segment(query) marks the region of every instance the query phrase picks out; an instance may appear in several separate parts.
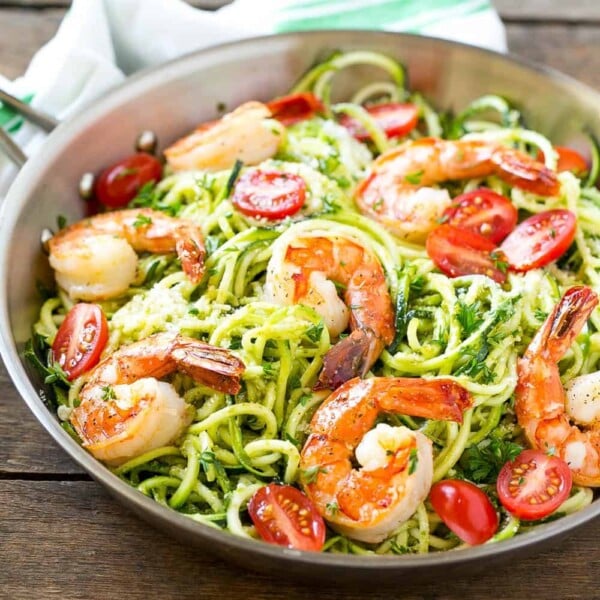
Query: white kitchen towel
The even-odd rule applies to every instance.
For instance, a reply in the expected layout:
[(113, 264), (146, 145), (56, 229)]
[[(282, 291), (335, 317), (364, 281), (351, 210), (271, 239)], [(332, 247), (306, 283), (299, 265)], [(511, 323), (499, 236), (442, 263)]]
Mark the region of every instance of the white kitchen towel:
[[(23, 77), (10, 81), (0, 76), (0, 87), (63, 121), (138, 69), (157, 64), (195, 50), (227, 41), (270, 33), (324, 28), (373, 29), (419, 33), (460, 41), (500, 51), (506, 51), (505, 30), (489, 0), (237, 0), (215, 11), (194, 8), (181, 0), (75, 0), (54, 37), (38, 51)], [(9, 108), (0, 104), (0, 125), (12, 135), (28, 156), (32, 156), (46, 135), (23, 120)], [(0, 199), (4, 196), (17, 171), (5, 157), (0, 157)]]

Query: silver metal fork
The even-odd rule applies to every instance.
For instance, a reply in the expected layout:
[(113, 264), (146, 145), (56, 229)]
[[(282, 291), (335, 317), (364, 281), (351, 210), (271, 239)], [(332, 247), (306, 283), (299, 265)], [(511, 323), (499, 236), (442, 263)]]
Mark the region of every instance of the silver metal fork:
[[(50, 132), (60, 123), (53, 117), (40, 111), (34, 109), (14, 96), (0, 89), (0, 102), (14, 109), (28, 121), (35, 124), (45, 131)], [(4, 130), (0, 126), (0, 147), (15, 164), (20, 167), (26, 162), (27, 157), (21, 149)]]

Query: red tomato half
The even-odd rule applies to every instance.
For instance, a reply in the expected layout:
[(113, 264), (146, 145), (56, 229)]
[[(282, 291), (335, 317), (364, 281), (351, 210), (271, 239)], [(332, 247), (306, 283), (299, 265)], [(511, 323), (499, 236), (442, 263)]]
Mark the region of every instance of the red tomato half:
[[(368, 112), (385, 132), (388, 138), (400, 137), (406, 135), (415, 128), (418, 122), (418, 109), (414, 104), (388, 103), (365, 107)], [(355, 138), (361, 141), (366, 141), (370, 139), (370, 136), (361, 124), (348, 115), (343, 115), (340, 119), (340, 124), (347, 128)]]
[(125, 206), (135, 197), (142, 186), (151, 181), (155, 182), (159, 181), (162, 175), (162, 166), (158, 159), (146, 153), (137, 153), (118, 162), (103, 170), (96, 181), (95, 188), (95, 194), (100, 203), (109, 208), (121, 208)]
[(247, 172), (239, 178), (235, 186), (232, 202), (237, 209), (244, 214), (253, 217), (262, 217), (272, 220), (278, 220), (297, 213), (304, 204), (306, 193), (306, 185), (303, 179), (298, 175), (276, 171), (265, 171), (256, 169)]
[(484, 543), (494, 535), (498, 527), (498, 516), (493, 505), (485, 493), (475, 485), (469, 482), (461, 480), (445, 480), (432, 485), (429, 498), (434, 509), (449, 529), (455, 533), (460, 539), (471, 545), (476, 545)]
[(463, 275), (478, 274), (487, 275), (499, 283), (504, 283), (506, 279), (506, 270), (507, 264), (502, 253), (493, 242), (481, 235), (449, 225), (442, 225), (432, 231), (428, 236), (426, 243), (426, 248), (429, 256), (440, 270), (450, 277), (455, 277)]
[(308, 551), (320, 551), (325, 541), (326, 528), (323, 519), (307, 496), (297, 489), (288, 485), (270, 484), (261, 488), (253, 495), (248, 504), (248, 512), (262, 539), (270, 543), (290, 548)]
[[(570, 171), (581, 177), (589, 171), (586, 159), (577, 151), (567, 147), (561, 146), (555, 146), (554, 149), (558, 155), (557, 168), (557, 172)], [(545, 162), (545, 157), (543, 152), (539, 149), (537, 159), (541, 162)]]
[(445, 210), (442, 218), (443, 222), (482, 235), (498, 245), (516, 226), (518, 217), (518, 211), (509, 199), (491, 190), (482, 188), (460, 195), (453, 200), (452, 205)]
[(497, 490), (499, 499), (504, 507), (511, 513), (524, 520), (535, 520), (543, 518), (551, 514), (568, 498), (572, 485), (572, 477), (570, 469), (566, 462), (557, 457), (548, 455), (538, 450), (524, 450), (514, 461), (506, 463), (500, 471), (497, 481)]
[(108, 338), (108, 326), (106, 318), (101, 308), (97, 304), (78, 303), (71, 308), (59, 329), (52, 346), (53, 361), (59, 364), (66, 374), (70, 382), (96, 365), (105, 346)]
[(567, 209), (555, 209), (536, 214), (521, 222), (513, 232), (502, 242), (501, 249), (506, 256), (511, 268), (518, 271), (525, 271), (544, 266), (557, 259), (568, 249), (574, 239), (576, 231), (576, 216)]
[(289, 95), (267, 102), (267, 106), (271, 112), (272, 116), (286, 126), (305, 120), (312, 118), (316, 114), (324, 112), (324, 108), (322, 103), (312, 92), (306, 92)]

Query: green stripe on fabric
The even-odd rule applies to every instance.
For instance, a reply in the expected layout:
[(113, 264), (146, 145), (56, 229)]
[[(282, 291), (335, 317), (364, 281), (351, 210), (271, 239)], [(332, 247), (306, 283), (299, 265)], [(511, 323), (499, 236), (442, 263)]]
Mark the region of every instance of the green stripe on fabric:
[[(14, 133), (20, 129), (24, 121), (17, 111), (6, 105), (0, 102), (0, 127), (5, 128), (8, 133)], [(30, 104), (35, 94), (29, 94), (21, 98), (24, 103)]]
[[(283, 21), (277, 24), (275, 29), (279, 32), (329, 28), (384, 28), (396, 23), (434, 11), (438, 11), (446, 9), (451, 12), (463, 13), (461, 4), (457, 4), (456, 0), (433, 0), (427, 3), (427, 10), (423, 11), (423, 0), (407, 0), (401, 3), (397, 0), (376, 0), (369, 2), (346, 0), (315, 4), (309, 0), (309, 5), (282, 7), (280, 14)], [(489, 6), (488, 0), (482, 0), (484, 6)], [(467, 1), (466, 6), (473, 3)], [(295, 12), (298, 18), (293, 18)], [(300, 18), (300, 14), (307, 15)]]
[(427, 14), (421, 15), (411, 19), (401, 20), (390, 24), (391, 28), (413, 33), (419, 33), (430, 26), (445, 20), (454, 19), (459, 19), (470, 16), (490, 10), (489, 3), (485, 0), (473, 0), (467, 4), (461, 6), (459, 10), (452, 10), (450, 9), (427, 12)]

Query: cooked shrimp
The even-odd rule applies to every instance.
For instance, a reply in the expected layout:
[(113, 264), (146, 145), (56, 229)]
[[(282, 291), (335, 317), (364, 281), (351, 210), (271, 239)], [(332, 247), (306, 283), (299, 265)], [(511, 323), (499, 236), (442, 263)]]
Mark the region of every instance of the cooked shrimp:
[[(432, 483), (433, 471), (432, 444), (422, 433), (403, 427), (392, 427), (381, 424), (372, 429), (378, 416), (384, 411), (441, 420), (462, 421), (463, 411), (471, 405), (470, 394), (453, 380), (427, 380), (412, 378), (375, 377), (370, 379), (352, 379), (332, 393), (317, 410), (310, 424), (310, 435), (301, 453), (302, 483), (305, 491), (322, 515), (333, 528), (352, 538), (371, 543), (383, 540), (414, 513), (420, 503), (426, 498)], [(353, 468), (353, 458), (359, 464), (360, 468)]]
[(370, 174), (358, 186), (355, 198), (361, 212), (382, 223), (391, 231), (400, 237), (416, 243), (423, 243), (428, 233), (438, 225), (443, 212), (452, 202), (447, 190), (427, 187), (440, 182), (497, 175), (512, 185), (543, 196), (551, 196), (559, 194), (559, 183), (554, 172), (524, 153), (492, 142), (465, 140), (452, 141), (434, 138), (425, 138), (405, 143), (382, 154), (373, 162)]
[[(331, 336), (338, 337), (350, 325), (352, 333), (329, 350), (324, 359), (324, 366), (318, 382), (322, 388), (335, 388), (356, 375), (365, 376), (384, 348), (394, 340), (394, 312), (383, 269), (373, 252), (347, 237), (316, 232), (307, 232), (302, 234), (283, 235), (274, 243), (272, 256), (267, 269), (265, 292), (267, 300), (282, 305), (303, 304), (311, 307), (322, 316)], [(343, 300), (339, 297), (336, 285), (343, 288)]]
[(240, 390), (240, 378), (245, 368), (244, 364), (227, 350), (203, 343), (196, 339), (165, 333), (159, 333), (121, 348), (98, 364), (92, 371), (80, 394), (80, 405), (71, 412), (71, 422), (87, 449), (97, 458), (112, 464), (118, 464), (141, 454), (169, 443), (178, 437), (193, 416), (193, 410), (177, 393), (171, 384), (157, 380), (175, 371), (183, 372), (198, 382), (220, 391), (235, 394)]
[(162, 254), (176, 251), (181, 261), (183, 270), (193, 282), (199, 282), (203, 276), (205, 251), (202, 234), (198, 226), (190, 221), (171, 217), (159, 211), (143, 208), (114, 211), (102, 214), (80, 221), (61, 230), (49, 240), (49, 262), (54, 270), (57, 282), (74, 300), (97, 301), (119, 296), (125, 292), (136, 277), (137, 257), (135, 251), (146, 251)]
[(177, 141), (164, 151), (168, 164), (176, 171), (198, 169), (213, 171), (223, 170), (232, 167), (237, 159), (247, 165), (255, 165), (274, 156), (283, 139), (284, 129), (278, 122), (270, 119), (271, 113), (267, 106), (259, 102), (247, 102), (217, 121), (202, 124), (191, 134)]
[(600, 397), (597, 392), (598, 373), (580, 376), (568, 384), (566, 394), (561, 383), (558, 362), (565, 354), (598, 303), (598, 296), (587, 286), (569, 288), (535, 336), (518, 365), (518, 382), (515, 399), (515, 408), (518, 420), (532, 446), (545, 451), (553, 451), (570, 466), (575, 483), (586, 486), (600, 486)]

